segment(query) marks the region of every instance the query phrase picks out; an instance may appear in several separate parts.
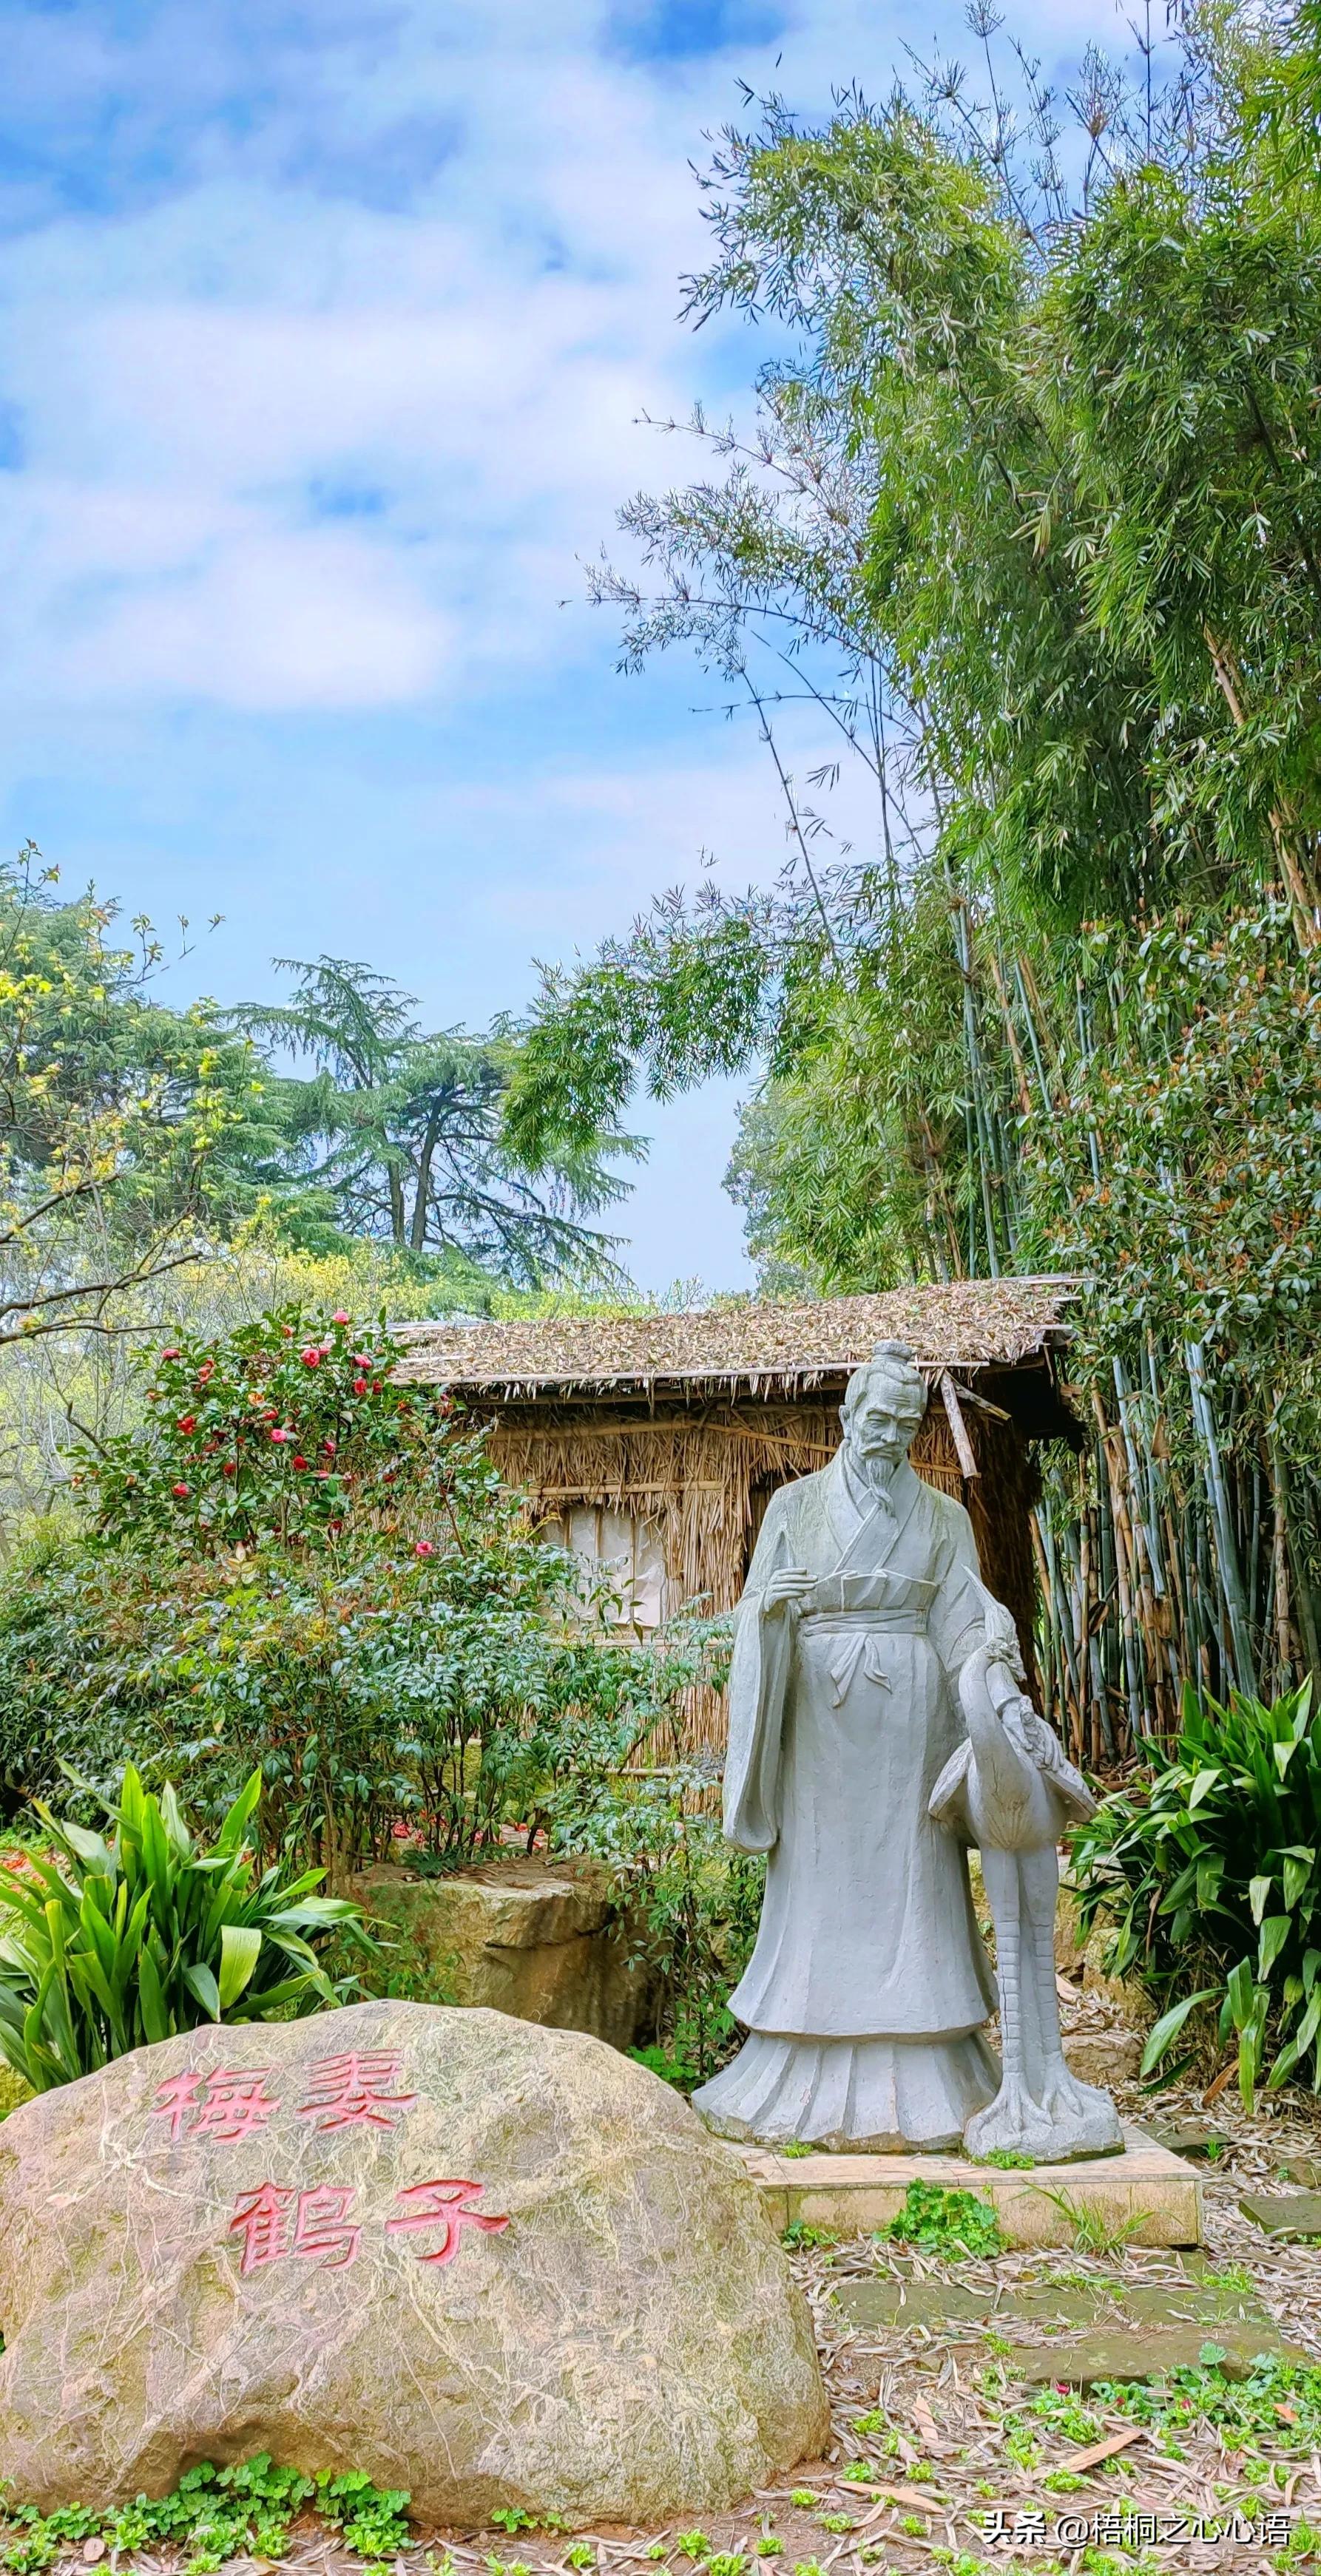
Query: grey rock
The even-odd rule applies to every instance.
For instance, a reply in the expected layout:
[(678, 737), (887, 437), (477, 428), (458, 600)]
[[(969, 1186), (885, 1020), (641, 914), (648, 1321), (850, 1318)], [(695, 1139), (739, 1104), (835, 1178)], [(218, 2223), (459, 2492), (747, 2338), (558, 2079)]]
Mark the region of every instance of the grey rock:
[(420, 2516), (445, 2524), (482, 2525), (499, 2506), (633, 2522), (723, 2509), (822, 2447), (828, 2419), (808, 2314), (752, 2183), (670, 2087), (597, 2040), (481, 2011), (381, 2001), (284, 2024), (207, 2028), (137, 2052), (15, 2110), (0, 2126), (0, 2478), (41, 2508), (165, 2495), (194, 2462), (232, 2463), (262, 2451), (310, 2471), (362, 2471), (382, 2487), (409, 2489)]

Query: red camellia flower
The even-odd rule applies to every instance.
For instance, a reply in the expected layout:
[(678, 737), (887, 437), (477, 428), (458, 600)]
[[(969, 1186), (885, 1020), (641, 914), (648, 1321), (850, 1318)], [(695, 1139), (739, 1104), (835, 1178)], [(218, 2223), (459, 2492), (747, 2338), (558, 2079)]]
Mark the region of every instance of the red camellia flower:
[(435, 1551), (433, 1543), (426, 1540), (420, 1540), (415, 1544), (414, 1555), (420, 1558), (427, 1558), (433, 1555)]
[(330, 1530), (337, 1533), (343, 1530), (344, 1524), (343, 1518), (334, 1518), (329, 1521), (328, 1526)]
[(167, 1362), (175, 1360), (181, 1357), (181, 1350), (175, 1346), (162, 1351), (160, 1355), (162, 1362)]
[(177, 1419), (176, 1427), (181, 1433), (189, 1434), (196, 1428), (196, 1417), (190, 1413)]
[(270, 1438), (273, 1444), (288, 1443), (295, 1436), (291, 1430), (277, 1426), (270, 1431)]
[(352, 1383), (352, 1391), (359, 1396), (367, 1391), (368, 1383), (367, 1378), (359, 1376)]
[(307, 1472), (309, 1463), (306, 1457), (296, 1453), (291, 1462), (292, 1467), (295, 1472)]
[(353, 1365), (360, 1370), (365, 1371), (370, 1370), (372, 1363), (369, 1355), (361, 1354), (353, 1354), (352, 1359)]
[(333, 1436), (327, 1435), (322, 1444), (324, 1452), (332, 1457), (336, 1452), (337, 1443)]
[(332, 1315), (331, 1322), (337, 1326), (346, 1326), (350, 1320), (348, 1313), (342, 1310), (338, 1310)]
[(171, 1489), (174, 1496), (180, 1499), (186, 1498), (190, 1492), (187, 1483), (181, 1481), (174, 1484)]
[(316, 1470), (316, 1481), (328, 1481), (331, 1471), (327, 1468), (323, 1467)]
[(310, 1346), (302, 1351), (301, 1356), (303, 1365), (309, 1369), (313, 1369), (319, 1366), (322, 1354), (318, 1346)]
[(237, 1471), (236, 1465), (233, 1460), (227, 1460), (223, 1463), (222, 1472), (225, 1476), (232, 1477), (236, 1475)]

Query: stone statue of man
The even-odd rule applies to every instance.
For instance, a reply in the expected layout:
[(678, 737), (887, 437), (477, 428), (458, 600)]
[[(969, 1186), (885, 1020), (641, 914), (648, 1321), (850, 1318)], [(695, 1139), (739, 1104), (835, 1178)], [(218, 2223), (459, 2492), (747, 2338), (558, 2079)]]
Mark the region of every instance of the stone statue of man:
[(949, 2148), (997, 2090), (1001, 2073), (981, 2033), (996, 1993), (973, 1911), (964, 1841), (932, 1818), (927, 1806), (942, 1770), (965, 1737), (956, 1684), (964, 1664), (986, 1641), (972, 1525), (960, 1503), (919, 1479), (906, 1456), (925, 1409), (926, 1387), (907, 1344), (886, 1341), (850, 1379), (842, 1412), (844, 1443), (829, 1467), (777, 1491), (768, 1507), (741, 1602), (729, 1692), (730, 1734), (725, 1781), (725, 1835), (741, 1848), (768, 1853), (766, 1892), (756, 1949), (730, 2004), (749, 2034), (737, 2057), (693, 2097), (708, 2125), (728, 2136), (872, 2151)]

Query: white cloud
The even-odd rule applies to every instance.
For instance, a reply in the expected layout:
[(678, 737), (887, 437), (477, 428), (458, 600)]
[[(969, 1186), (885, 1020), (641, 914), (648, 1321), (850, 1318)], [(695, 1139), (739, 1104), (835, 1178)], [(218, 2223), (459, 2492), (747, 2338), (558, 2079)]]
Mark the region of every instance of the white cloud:
[[(575, 649), (555, 609), (625, 493), (657, 470), (637, 413), (687, 410), (720, 332), (695, 340), (675, 329), (678, 271), (701, 259), (704, 237), (687, 159), (735, 104), (732, 69), (770, 79), (775, 45), (685, 62), (628, 60), (601, 48), (609, 11), (585, 0), (425, 0), (391, 10), (326, 2), (301, 34), (241, 0), (198, 15), (190, 6), (156, 8), (117, 40), (84, 10), (56, 43), (48, 18), (30, 21), (17, 54), (25, 108), (63, 118), (71, 152), (111, 95), (128, 170), (173, 146), (178, 175), (153, 191), (124, 179), (125, 210), (35, 225), (0, 253), (0, 295), (8, 304), (6, 394), (27, 417), (32, 469), (0, 484), (0, 541), (23, 566), (22, 608), (10, 624), (7, 682), (22, 693), (201, 698), (245, 710), (422, 704), (454, 672), (453, 632), (464, 625), (463, 688), (499, 688), (502, 666)], [(887, 29), (867, 0), (803, 0), (790, 8), (781, 79), (825, 106), (832, 78), (881, 69), (900, 36), (927, 23), (898, 0)], [(312, 488), (342, 472), (380, 491), (381, 508), (334, 534), (309, 530)], [(1114, 22), (1108, 0), (1028, 1), (1055, 45)], [(404, 151), (421, 156), (402, 207), (377, 203)], [(124, 594), (107, 603), (98, 587), (112, 571)], [(141, 543), (137, 565), (114, 531)]]

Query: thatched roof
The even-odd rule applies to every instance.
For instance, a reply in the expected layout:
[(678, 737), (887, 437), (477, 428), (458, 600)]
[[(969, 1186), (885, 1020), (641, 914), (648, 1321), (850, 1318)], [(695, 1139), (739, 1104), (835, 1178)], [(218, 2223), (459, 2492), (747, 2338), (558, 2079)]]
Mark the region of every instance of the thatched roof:
[(398, 1379), (515, 1401), (539, 1396), (745, 1388), (754, 1394), (793, 1393), (832, 1384), (866, 1358), (881, 1339), (907, 1339), (929, 1373), (947, 1369), (962, 1375), (1048, 1363), (1048, 1354), (1068, 1337), (1064, 1314), (1074, 1284), (1062, 1277), (950, 1282), (874, 1295), (829, 1298), (802, 1304), (731, 1305), (687, 1313), (581, 1315), (510, 1322), (422, 1323), (398, 1328), (407, 1350)]

